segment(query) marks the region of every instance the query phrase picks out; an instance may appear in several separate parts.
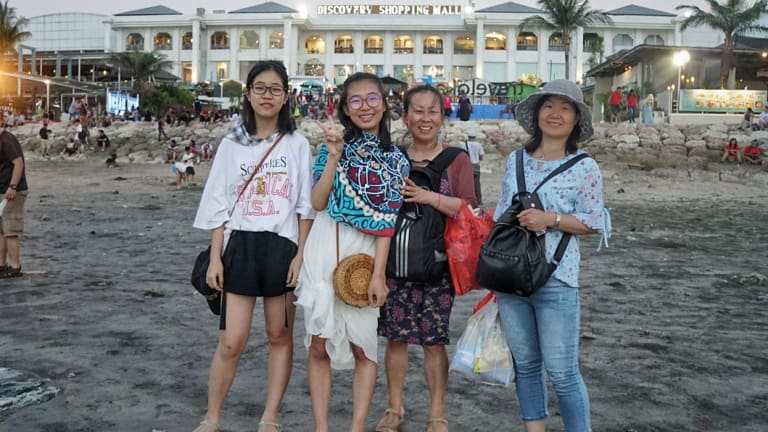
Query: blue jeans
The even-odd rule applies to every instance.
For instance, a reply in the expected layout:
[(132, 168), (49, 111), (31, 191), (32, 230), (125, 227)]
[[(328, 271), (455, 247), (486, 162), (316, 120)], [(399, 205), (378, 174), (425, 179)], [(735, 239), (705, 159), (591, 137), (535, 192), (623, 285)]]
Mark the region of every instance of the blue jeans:
[(546, 387), (541, 366), (545, 368), (554, 388), (566, 432), (591, 432), (588, 395), (578, 365), (578, 351), (580, 316), (578, 290), (552, 278), (530, 297), (521, 297), (511, 294), (497, 293), (498, 307), (504, 333), (515, 362), (517, 396), (520, 404), (521, 418), (524, 422), (543, 420), (548, 416)]

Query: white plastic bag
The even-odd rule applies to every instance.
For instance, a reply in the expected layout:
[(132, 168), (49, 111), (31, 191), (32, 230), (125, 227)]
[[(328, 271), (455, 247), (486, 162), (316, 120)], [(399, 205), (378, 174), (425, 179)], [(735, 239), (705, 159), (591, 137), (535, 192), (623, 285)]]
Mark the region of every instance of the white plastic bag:
[(7, 204), (7, 199), (3, 198), (1, 202), (0, 200), (0, 217), (1, 217)]
[(492, 293), (479, 303), (480, 307), (468, 320), (467, 325), (458, 342), (449, 370), (454, 371), (469, 378), (486, 384), (506, 386), (514, 379), (514, 369), (513, 360), (502, 331), (500, 319), (498, 315), (498, 306)]

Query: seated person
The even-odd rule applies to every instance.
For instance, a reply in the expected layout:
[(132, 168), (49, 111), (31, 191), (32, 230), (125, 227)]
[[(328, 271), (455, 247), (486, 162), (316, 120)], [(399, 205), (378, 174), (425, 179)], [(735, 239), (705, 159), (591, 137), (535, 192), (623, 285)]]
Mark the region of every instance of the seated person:
[(177, 189), (190, 188), (190, 183), (193, 179), (195, 174), (194, 163), (195, 156), (192, 152), (190, 146), (186, 146), (184, 155), (182, 156), (182, 160), (174, 163), (174, 169), (177, 179)]
[(741, 163), (742, 159), (741, 151), (736, 138), (731, 138), (725, 146), (721, 161), (723, 162), (736, 160), (736, 162)]
[(164, 156), (164, 163), (171, 163), (175, 162), (176, 158), (177, 144), (175, 139), (172, 139), (165, 149)]
[(62, 152), (62, 155), (68, 156), (72, 156), (78, 153), (79, 153), (79, 151), (80, 143), (73, 138), (70, 138), (68, 143), (65, 146)]
[(757, 165), (762, 165), (763, 160), (759, 146), (758, 147), (759, 142), (757, 139), (753, 139), (750, 144), (744, 148), (744, 153), (743, 157), (745, 161), (750, 164)]
[(500, 119), (504, 118), (504, 114), (508, 114), (510, 119), (514, 119), (514, 114), (515, 104), (511, 102), (507, 102), (504, 108), (499, 111), (499, 117)]
[(103, 129), (99, 129), (99, 131), (97, 137), (97, 147), (101, 148), (101, 151), (105, 151), (106, 148), (110, 146), (110, 141)]
[(768, 107), (766, 107), (764, 112), (759, 115), (759, 120), (760, 130), (764, 130), (768, 129)]
[(212, 157), (213, 150), (213, 146), (210, 142), (206, 142), (201, 145), (201, 149), (202, 161), (210, 161)]
[(740, 130), (746, 130), (751, 129), (752, 120), (755, 115), (752, 109), (753, 108), (747, 108), (746, 112), (744, 114), (743, 119), (739, 127), (737, 128)]
[(118, 165), (117, 160), (116, 162), (117, 156), (116, 152), (112, 151), (109, 158), (107, 158), (105, 162), (107, 166), (111, 168), (113, 167), (117, 167)]

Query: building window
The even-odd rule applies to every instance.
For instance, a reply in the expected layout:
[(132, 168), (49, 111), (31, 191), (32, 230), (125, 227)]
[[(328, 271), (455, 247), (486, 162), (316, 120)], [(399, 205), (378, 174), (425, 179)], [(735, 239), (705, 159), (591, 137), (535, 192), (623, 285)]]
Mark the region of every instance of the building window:
[(324, 64), (319, 61), (320, 60), (314, 59), (309, 59), (305, 65), (304, 70), (305, 75), (321, 77), (325, 75)]
[(258, 62), (256, 61), (239, 61), (239, 80), (242, 82), (247, 82), (247, 78), (250, 71)]
[(183, 35), (182, 40), (182, 50), (191, 50), (193, 45), (193, 39), (192, 32), (187, 32)]
[(426, 75), (432, 76), (434, 79), (444, 81), (445, 79), (445, 70), (444, 65), (425, 65), (423, 68), (423, 74)]
[(614, 52), (623, 49), (627, 49), (631, 48), (634, 44), (632, 37), (627, 34), (617, 34), (613, 39), (613, 44)]
[(383, 65), (374, 65), (368, 64), (363, 66), (363, 72), (370, 73), (379, 76), (383, 76)]
[(226, 62), (217, 62), (216, 65), (216, 75), (219, 81), (228, 78), (228, 63)]
[(455, 66), (453, 69), (453, 80), (470, 80), (475, 77), (474, 70), (474, 66)]
[(651, 45), (665, 45), (664, 40), (660, 35), (656, 34), (652, 35), (650, 35), (645, 38), (644, 43), (644, 44)]
[(454, 54), (474, 54), (475, 46), (475, 41), (470, 35), (464, 35), (457, 38), (454, 43)]
[(225, 49), (229, 49), (230, 45), (229, 36), (227, 32), (221, 31), (217, 31), (212, 34), (210, 39), (211, 49), (214, 50)]
[(378, 35), (369, 35), (364, 41), (364, 53), (371, 54), (376, 54), (383, 53), (384, 42), (382, 37)]
[(394, 40), (394, 54), (413, 54), (414, 42), (411, 36), (407, 35), (397, 35)]
[(305, 47), (308, 54), (321, 54), (325, 53), (325, 43), (321, 36), (316, 35), (312, 35), (307, 38), (305, 42)]
[(239, 46), (241, 50), (248, 49), (259, 49), (259, 36), (257, 32), (253, 30), (246, 30), (241, 32), (240, 37), (240, 44)]
[(583, 40), (583, 48), (584, 52), (592, 53), (602, 51), (602, 38), (598, 34), (594, 33), (584, 33)]
[(343, 83), (347, 77), (354, 73), (355, 73), (355, 69), (354, 65), (343, 64), (345, 65), (334, 65), (334, 84), (338, 85)]
[(521, 32), (517, 37), (516, 45), (518, 51), (536, 51), (538, 48), (538, 38), (534, 33), (530, 32)]
[(154, 49), (159, 50), (172, 50), (172, 39), (169, 33), (161, 32), (156, 35), (154, 39)]
[(126, 50), (135, 50), (144, 51), (144, 39), (142, 35), (138, 33), (131, 33), (127, 36), (126, 43)]
[(354, 52), (353, 46), (354, 42), (352, 36), (348, 35), (344, 35), (336, 38), (334, 44), (334, 53), (347, 53), (349, 54)]
[(485, 50), (506, 50), (506, 36), (498, 32), (490, 32), (485, 35)]
[(414, 79), (413, 65), (394, 65), (393, 70), (394, 74), (394, 78), (398, 79), (407, 83), (412, 83)]
[(548, 51), (565, 51), (564, 41), (560, 32), (557, 32), (552, 34), (549, 38), (548, 45)]
[(269, 49), (280, 49), (284, 48), (284, 39), (282, 31), (277, 30), (270, 32), (270, 36)]
[(430, 35), (425, 38), (423, 44), (423, 54), (443, 54), (443, 39), (436, 35)]
[(192, 81), (192, 63), (190, 62), (182, 62), (181, 64), (182, 78), (184, 82), (191, 83)]

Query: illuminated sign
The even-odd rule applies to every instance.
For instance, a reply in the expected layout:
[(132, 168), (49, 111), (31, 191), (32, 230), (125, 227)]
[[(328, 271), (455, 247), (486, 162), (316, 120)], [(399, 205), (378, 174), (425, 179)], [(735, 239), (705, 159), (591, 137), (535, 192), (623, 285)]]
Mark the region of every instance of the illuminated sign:
[(318, 5), (317, 10), (317, 15), (461, 15), (461, 6), (457, 5)]

